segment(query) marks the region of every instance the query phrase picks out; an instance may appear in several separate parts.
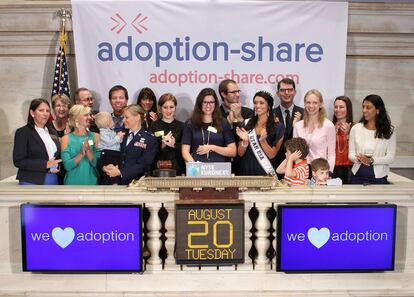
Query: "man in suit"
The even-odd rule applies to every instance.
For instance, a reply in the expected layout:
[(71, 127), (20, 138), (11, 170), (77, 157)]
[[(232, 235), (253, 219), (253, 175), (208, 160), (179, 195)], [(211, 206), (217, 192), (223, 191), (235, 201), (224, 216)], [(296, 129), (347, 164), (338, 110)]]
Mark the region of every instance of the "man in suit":
[(114, 85), (109, 91), (109, 100), (113, 111), (111, 115), (114, 122), (114, 131), (117, 132), (125, 130), (125, 128), (123, 122), (123, 118), (124, 118), (123, 114), (124, 110), (128, 103), (128, 92), (126, 88), (121, 85)]
[[(279, 151), (274, 160), (276, 169), (280, 164), (285, 158), (286, 151), (284, 145), (287, 140), (292, 138), (293, 134), (293, 127), (295, 123), (303, 118), (304, 109), (294, 104), (294, 98), (296, 94), (295, 83), (291, 78), (285, 78), (278, 82), (277, 87), (277, 93), (276, 93), (280, 100), (280, 105), (273, 109), (274, 114), (275, 118), (278, 122), (283, 124), (285, 128), (284, 139), (281, 147)], [(282, 179), (284, 177), (282, 174), (278, 174), (279, 179)]]
[[(222, 81), (219, 85), (219, 93), (222, 100), (222, 104), (220, 106), (220, 110), (222, 114), (223, 118), (227, 119), (231, 127), (235, 128), (246, 119), (253, 117), (254, 113), (251, 109), (243, 106), (240, 102), (240, 90), (235, 80), (227, 79)], [(237, 175), (239, 173), (238, 170), (239, 158), (237, 154), (236, 157), (232, 158), (232, 172)], [(236, 146), (238, 143), (238, 137), (234, 129), (233, 129), (236, 142)]]
[(226, 118), (229, 123), (232, 127), (240, 123), (245, 119), (249, 118), (253, 116), (253, 111), (249, 108), (243, 106), (240, 102), (240, 90), (236, 82), (230, 79), (222, 80), (219, 86), (219, 93), (222, 100), (220, 107), (221, 112), (224, 118)]

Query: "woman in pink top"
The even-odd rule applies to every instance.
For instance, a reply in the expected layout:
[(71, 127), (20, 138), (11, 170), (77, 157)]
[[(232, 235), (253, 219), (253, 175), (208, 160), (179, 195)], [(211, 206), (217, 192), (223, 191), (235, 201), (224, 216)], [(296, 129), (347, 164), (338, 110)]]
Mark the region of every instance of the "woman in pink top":
[(315, 158), (322, 158), (327, 159), (332, 173), (335, 165), (335, 153), (336, 133), (334, 124), (329, 120), (327, 118), (326, 110), (323, 104), (323, 99), (322, 95), (318, 90), (312, 89), (305, 94), (304, 101), (305, 106), (304, 115), (304, 119), (295, 123), (294, 126), (293, 137), (301, 137), (305, 139), (309, 147), (309, 153), (307, 159), (309, 165)]

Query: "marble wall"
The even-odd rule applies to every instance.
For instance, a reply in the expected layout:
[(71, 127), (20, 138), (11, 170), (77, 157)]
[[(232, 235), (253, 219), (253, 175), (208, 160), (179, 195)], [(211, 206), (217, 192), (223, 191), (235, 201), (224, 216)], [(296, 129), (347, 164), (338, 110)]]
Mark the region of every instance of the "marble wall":
[[(361, 114), (361, 101), (367, 94), (376, 93), (384, 98), (393, 122), (397, 129), (398, 156), (414, 156), (414, 135), (410, 132), (414, 124), (414, 44), (414, 4), (349, 3), (349, 17), (346, 74), (346, 94), (352, 98), (354, 105), (354, 114), (357, 119)], [(24, 124), (26, 120), (29, 100), (36, 97), (50, 98), (53, 67), (58, 44), (59, 31), (59, 20), (55, 13), (61, 7), (70, 8), (70, 1), (1, 0), (0, 8), (0, 120), (3, 124), (0, 128), (0, 179), (12, 175), (16, 172), (11, 160), (14, 133), (16, 129)], [(68, 60), (72, 90), (76, 85), (76, 68), (73, 49), (70, 43)], [(409, 161), (413, 168), (414, 161)], [(68, 39), (73, 42), (71, 34)], [(70, 23), (67, 29), (71, 31)]]

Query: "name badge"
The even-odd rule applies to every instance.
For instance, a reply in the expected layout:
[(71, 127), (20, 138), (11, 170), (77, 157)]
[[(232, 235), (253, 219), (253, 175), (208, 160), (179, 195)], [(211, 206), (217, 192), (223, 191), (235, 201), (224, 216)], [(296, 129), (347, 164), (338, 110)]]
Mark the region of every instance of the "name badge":
[(158, 131), (157, 131), (153, 134), (157, 137), (163, 137), (164, 135), (164, 131), (162, 130)]
[(134, 146), (139, 147), (145, 149), (146, 149), (147, 145), (147, 144), (140, 142), (136, 142), (135, 141)]
[(209, 131), (213, 133), (217, 133), (217, 129), (215, 127), (211, 126), (210, 125), (207, 129), (207, 131)]

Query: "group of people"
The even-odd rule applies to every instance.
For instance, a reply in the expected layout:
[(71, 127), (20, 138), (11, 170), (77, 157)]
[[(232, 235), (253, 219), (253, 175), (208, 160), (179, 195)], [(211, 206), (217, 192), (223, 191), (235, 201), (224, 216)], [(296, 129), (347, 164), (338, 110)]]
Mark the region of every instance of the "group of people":
[(60, 94), (53, 96), (51, 102), (53, 115), (48, 101), (43, 99), (32, 99), (29, 110), (27, 124), (16, 131), (13, 155), (14, 164), (18, 169), (17, 178), (22, 185), (35, 184), (97, 185), (126, 184), (150, 172), (157, 167), (158, 161), (169, 161), (177, 175), (185, 174), (185, 162), (232, 162), (232, 170), (235, 175), (266, 176), (277, 176), (290, 184), (328, 184), (336, 179), (345, 184), (386, 184), (389, 167), (395, 157), (396, 141), (395, 132), (381, 97), (377, 95), (368, 95), (362, 102), (362, 117), (358, 123), (353, 122), (352, 103), (347, 96), (335, 98), (333, 122), (328, 119), (322, 95), (318, 90), (309, 90), (304, 97), (304, 108), (295, 105), (296, 86), (293, 80), (286, 78), (278, 82), (276, 94), (281, 103), (274, 108), (274, 97), (267, 91), (258, 91), (253, 97), (253, 110), (241, 105), (239, 85), (233, 80), (228, 79), (219, 83), (218, 94), (211, 88), (203, 88), (197, 96), (192, 114), (185, 123), (175, 118), (178, 102), (172, 93), (163, 94), (157, 101), (155, 94), (150, 88), (142, 88), (135, 103), (128, 105), (128, 90), (119, 84), (110, 89), (108, 96), (113, 112), (94, 112), (94, 99), (91, 91), (85, 88), (78, 88), (74, 94), (74, 106), (66, 95)]

